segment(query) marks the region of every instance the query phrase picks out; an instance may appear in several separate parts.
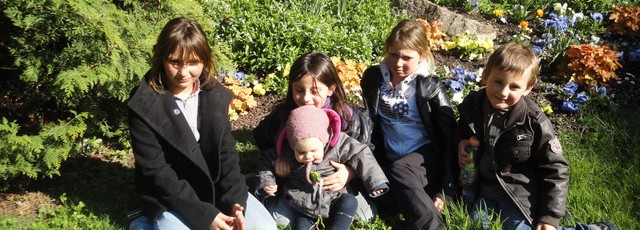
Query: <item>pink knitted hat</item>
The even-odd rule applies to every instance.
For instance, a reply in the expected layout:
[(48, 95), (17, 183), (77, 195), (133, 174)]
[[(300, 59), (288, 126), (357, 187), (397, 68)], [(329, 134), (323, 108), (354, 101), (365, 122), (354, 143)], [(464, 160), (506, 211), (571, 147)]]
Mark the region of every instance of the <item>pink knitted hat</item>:
[(330, 136), (328, 128), (329, 128), (329, 117), (325, 111), (312, 105), (304, 105), (306, 106), (301, 106), (291, 111), (286, 125), (286, 133), (289, 143), (293, 143), (297, 141), (311, 137), (316, 137), (326, 144), (329, 140)]

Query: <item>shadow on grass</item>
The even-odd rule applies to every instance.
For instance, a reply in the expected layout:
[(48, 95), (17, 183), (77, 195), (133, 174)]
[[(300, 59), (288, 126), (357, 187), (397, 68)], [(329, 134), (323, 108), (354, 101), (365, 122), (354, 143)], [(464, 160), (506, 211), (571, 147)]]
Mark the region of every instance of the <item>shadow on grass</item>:
[(72, 204), (78, 204), (81, 200), (86, 206), (86, 210), (91, 213), (97, 216), (106, 216), (116, 224), (121, 229), (127, 226), (126, 213), (139, 206), (134, 186), (134, 169), (115, 162), (107, 162), (96, 158), (88, 157), (77, 157), (65, 161), (60, 169), (61, 175), (50, 179), (43, 179), (36, 181), (31, 185), (32, 189), (42, 192), (57, 200), (64, 192)]

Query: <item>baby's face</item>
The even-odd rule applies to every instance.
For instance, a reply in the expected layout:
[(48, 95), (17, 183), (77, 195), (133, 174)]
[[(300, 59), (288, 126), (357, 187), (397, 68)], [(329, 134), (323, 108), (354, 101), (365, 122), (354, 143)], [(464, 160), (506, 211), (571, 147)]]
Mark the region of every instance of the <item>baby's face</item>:
[(292, 149), (293, 149), (296, 160), (300, 163), (305, 163), (313, 162), (318, 163), (322, 161), (324, 156), (324, 144), (319, 138), (313, 137), (309, 137), (311, 138), (301, 139), (296, 142), (291, 144)]

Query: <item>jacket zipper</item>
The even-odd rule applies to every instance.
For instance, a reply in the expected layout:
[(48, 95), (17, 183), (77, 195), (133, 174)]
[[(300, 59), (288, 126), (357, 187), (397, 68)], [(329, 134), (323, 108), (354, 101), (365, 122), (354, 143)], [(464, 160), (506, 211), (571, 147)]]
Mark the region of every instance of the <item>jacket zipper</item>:
[(498, 134), (492, 144), (492, 153), (491, 151), (493, 170), (494, 168), (494, 174), (498, 180), (501, 186), (507, 194), (516, 205), (521, 212), (529, 222), (532, 226), (533, 224), (533, 220), (530, 213), (526, 212), (523, 206), (512, 191), (508, 188), (506, 182), (501, 178), (499, 174), (500, 171), (496, 162), (495, 161), (495, 145), (502, 134), (512, 129), (513, 129), (513, 127), (511, 128), (503, 131)]

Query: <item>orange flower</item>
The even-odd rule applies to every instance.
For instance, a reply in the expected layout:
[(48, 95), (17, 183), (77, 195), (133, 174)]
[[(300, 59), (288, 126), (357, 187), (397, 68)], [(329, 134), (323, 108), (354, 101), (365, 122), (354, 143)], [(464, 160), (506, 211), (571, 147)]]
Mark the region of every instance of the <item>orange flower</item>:
[(536, 16), (541, 18), (542, 17), (544, 16), (544, 11), (542, 9), (538, 9), (536, 12)]
[(528, 22), (524, 21), (521, 21), (519, 25), (520, 28), (523, 29), (527, 29), (528, 27)]

